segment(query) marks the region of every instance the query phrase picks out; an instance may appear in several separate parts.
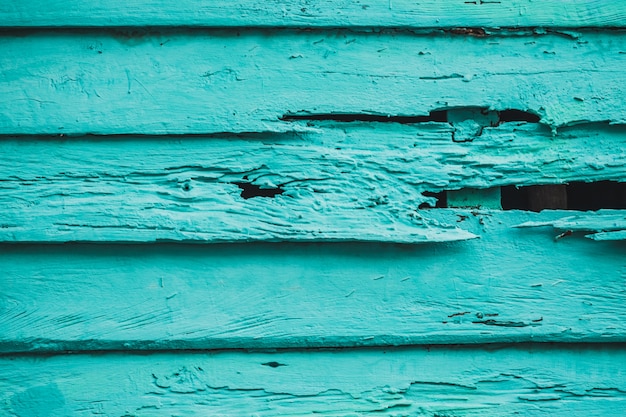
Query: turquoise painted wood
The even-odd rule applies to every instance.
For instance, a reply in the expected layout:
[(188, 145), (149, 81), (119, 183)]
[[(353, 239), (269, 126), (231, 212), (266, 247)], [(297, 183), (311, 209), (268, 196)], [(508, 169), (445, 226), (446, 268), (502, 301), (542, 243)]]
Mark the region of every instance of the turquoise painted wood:
[(623, 345), (568, 345), (555, 350), (554, 346), (523, 345), (509, 348), (491, 347), (386, 349), (382, 350), (298, 351), (266, 353), (218, 352), (162, 352), (151, 355), (123, 354), (81, 354), (40, 357), (29, 356), (0, 358), (0, 410), (7, 415), (87, 416), (92, 415), (152, 417), (177, 415), (264, 416), (299, 416), (312, 415), (335, 416), (374, 415), (379, 416), (543, 416), (547, 413), (559, 417), (620, 415), (626, 407), (626, 378), (622, 364), (626, 362), (626, 354)]
[[(601, 416), (626, 414), (626, 193), (614, 184), (626, 182), (625, 3), (612, 1), (377, 1), (221, 2), (137, 0), (47, 1), (21, 0), (0, 5), (0, 416), (329, 415), (442, 416)], [(554, 207), (567, 208), (577, 183), (625, 194), (608, 200), (590, 192), (581, 197), (610, 203), (588, 204), (601, 211), (544, 210), (546, 192), (560, 192)], [(512, 192), (520, 205), (508, 211)], [(534, 200), (524, 207), (524, 192)]]
[(232, 132), (280, 132), (297, 130), (293, 123), (281, 119), (286, 115), (339, 113), (402, 116), (428, 116), (431, 111), (471, 107), (526, 111), (539, 116), (542, 123), (554, 129), (573, 124), (598, 122), (625, 123), (622, 88), (626, 81), (626, 34), (621, 31), (582, 31), (569, 35), (501, 30), (489, 37), (433, 32), (421, 35), (410, 31), (213, 30), (167, 29), (158, 30), (106, 29), (42, 31), (38, 30), (7, 32), (0, 43), (0, 134), (56, 135), (105, 134), (198, 134)]
[[(417, 210), (424, 203), (435, 204), (429, 193), (456, 189), (606, 180), (620, 181), (626, 177), (626, 136), (621, 126), (587, 125), (563, 129), (555, 138), (547, 127), (535, 123), (509, 122), (468, 134), (471, 141), (458, 143), (451, 138), (465, 135), (463, 122), (404, 125), (396, 123), (320, 123), (300, 126), (312, 131), (299, 134), (220, 135), (189, 138), (153, 137), (76, 138), (20, 137), (5, 138), (0, 143), (0, 153), (6, 155), (0, 163), (0, 204), (6, 209), (0, 212), (0, 238), (5, 241), (25, 242), (110, 241), (126, 242), (183, 241), (210, 242), (240, 241), (378, 241), (402, 243), (457, 241), (480, 236), (455, 220), (441, 223), (434, 212)], [(271, 197), (246, 198), (245, 184), (277, 193)], [(583, 227), (587, 231), (609, 231), (604, 225)], [(612, 213), (623, 220), (610, 231), (626, 229), (622, 215)], [(610, 154), (611, 162), (605, 166), (600, 162)]]
[(270, 0), (260, 3), (252, 0), (220, 1), (182, 0), (173, 3), (160, 0), (130, 0), (123, 2), (112, 0), (92, 0), (88, 2), (76, 0), (21, 0), (3, 2), (0, 6), (0, 25), (10, 27), (125, 26), (194, 26), (217, 27), (249, 26), (264, 27), (375, 27), (426, 28), (483, 27), (553, 27), (557, 28), (598, 27), (624, 27), (626, 8), (622, 1), (600, 0), (569, 0), (566, 5), (557, 0), (545, 0), (540, 3), (529, 0), (517, 0), (501, 1), (430, 0), (417, 2), (406, 0), (382, 0), (366, 1), (326, 0), (287, 2)]
[(502, 343), (507, 342), (626, 342), (625, 242), (603, 242), (588, 240), (583, 231), (555, 240), (561, 232), (550, 227), (536, 228), (513, 228), (520, 223), (558, 220), (568, 213), (560, 211), (538, 213), (459, 210), (439, 210), (438, 223), (456, 224), (481, 238), (463, 242), (419, 245), (295, 243), (214, 245), (79, 245), (67, 246), (4, 245), (0, 254), (0, 264), (5, 265), (3, 291), (7, 308), (0, 315), (0, 326), (4, 329), (0, 344), (0, 352), (43, 351), (283, 348)]

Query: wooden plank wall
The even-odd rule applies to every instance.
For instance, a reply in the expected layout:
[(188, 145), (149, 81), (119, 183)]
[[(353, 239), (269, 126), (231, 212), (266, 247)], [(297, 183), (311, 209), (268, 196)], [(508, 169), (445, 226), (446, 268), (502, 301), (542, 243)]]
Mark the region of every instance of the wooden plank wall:
[(626, 4), (613, 1), (389, 1), (207, 2), (195, 0), (63, 1), (24, 0), (0, 3), (0, 410), (1, 416), (366, 415), (449, 417), (518, 415), (599, 416), (626, 414), (626, 99)]

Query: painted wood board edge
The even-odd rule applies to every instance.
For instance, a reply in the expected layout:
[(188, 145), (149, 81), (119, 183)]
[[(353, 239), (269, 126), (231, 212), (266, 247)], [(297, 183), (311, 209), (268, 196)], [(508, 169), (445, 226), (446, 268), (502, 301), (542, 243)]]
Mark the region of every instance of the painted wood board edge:
[(517, 228), (551, 227), (565, 232), (556, 237), (560, 237), (573, 232), (594, 232), (586, 235), (585, 237), (599, 241), (622, 240), (626, 240), (626, 210), (617, 211), (611, 210), (600, 210), (595, 212), (585, 212), (561, 218), (554, 221), (544, 222), (526, 222), (513, 226)]
[[(290, 231), (282, 232), (278, 229), (262, 233), (231, 230), (215, 230), (203, 232), (202, 230), (160, 230), (159, 226), (145, 229), (137, 228), (132, 225), (104, 226), (95, 226), (87, 224), (67, 224), (57, 223), (47, 228), (44, 234), (34, 228), (8, 227), (0, 228), (0, 242), (22, 244), (48, 243), (52, 244), (77, 243), (97, 243), (120, 244), (132, 243), (153, 244), (177, 242), (178, 243), (209, 244), (271, 242), (298, 243), (383, 243), (412, 245), (417, 244), (431, 244), (461, 241), (480, 238), (475, 234), (450, 225), (414, 226), (402, 226), (386, 227), (374, 219), (368, 224), (346, 221), (342, 224), (339, 218), (334, 226), (323, 229)], [(377, 224), (382, 229), (377, 233), (371, 230), (372, 224)], [(354, 210), (353, 215), (358, 216), (359, 212)]]
[(616, 230), (618, 231), (603, 232), (593, 233), (585, 236), (591, 239), (599, 241), (613, 241), (626, 240), (626, 230)]
[(226, 351), (255, 350), (310, 349), (391, 348), (398, 347), (441, 346), (473, 346), (529, 343), (558, 344), (581, 343), (602, 346), (623, 345), (626, 341), (623, 331), (616, 335), (604, 334), (592, 335), (587, 333), (575, 334), (564, 330), (553, 334), (545, 334), (535, 337), (529, 337), (519, 331), (520, 335), (489, 335), (479, 336), (476, 332), (458, 333), (451, 335), (444, 332), (438, 335), (428, 335), (428, 337), (387, 335), (374, 336), (344, 337), (290, 337), (282, 339), (276, 338), (265, 340), (259, 337), (249, 338), (202, 339), (194, 340), (112, 340), (76, 341), (41, 339), (28, 340), (20, 343), (0, 339), (0, 355), (31, 354), (55, 354), (88, 352), (95, 353), (115, 352), (144, 353), (170, 351)]
[[(320, 0), (298, 4), (287, 4), (276, 0), (260, 3), (250, 0), (204, 2), (200, 0), (184, 0), (174, 3), (161, 0), (134, 0), (121, 3), (114, 0), (95, 0), (87, 3), (77, 0), (66, 1), (23, 0), (0, 3), (0, 26), (11, 27), (179, 26), (214, 27), (366, 27), (418, 28), (524, 27), (568, 28), (573, 27), (624, 27), (626, 8), (621, 1), (599, 0), (572, 0), (565, 4), (557, 0), (547, 0), (538, 5), (529, 0), (514, 0), (505, 2), (461, 1), (444, 1), (430, 0), (417, 3), (408, 0), (380, 1), (363, 3), (340, 0)], [(480, 34), (479, 30), (468, 34)]]

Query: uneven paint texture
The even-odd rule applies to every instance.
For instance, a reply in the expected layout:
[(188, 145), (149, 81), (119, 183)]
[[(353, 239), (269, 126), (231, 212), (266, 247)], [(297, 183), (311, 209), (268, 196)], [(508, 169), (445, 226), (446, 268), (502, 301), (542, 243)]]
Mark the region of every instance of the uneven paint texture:
[(574, 345), (559, 349), (548, 346), (531, 345), (505, 348), (432, 348), (258, 353), (224, 352), (206, 353), (94, 354), (41, 357), (0, 357), (0, 409), (9, 415), (84, 416), (168, 416), (219, 415), (294, 416), (317, 415), (340, 416), (370, 415), (383, 416), (545, 416), (601, 416), (620, 415), (626, 408), (626, 374), (621, 366), (626, 360), (623, 346), (596, 346)]
[[(605, 180), (619, 181), (626, 178), (626, 136), (621, 126), (589, 125), (565, 128), (554, 137), (548, 128), (534, 123), (508, 122), (467, 134), (463, 123), (467, 121), (404, 125), (396, 123), (309, 123), (310, 132), (298, 134), (223, 135), (186, 138), (153, 137), (77, 138), (19, 137), (0, 141), (0, 152), (6, 155), (0, 163), (0, 203), (5, 209), (0, 214), (0, 237), (6, 241), (180, 241), (216, 242), (223, 241), (381, 241), (403, 243), (436, 242), (470, 239), (480, 235), (465, 229), (462, 223), (438, 221), (429, 210), (418, 210), (425, 204), (436, 205), (428, 193), (446, 190)], [(602, 224), (583, 230), (608, 231)], [(462, 132), (468, 137), (463, 143), (454, 141)], [(291, 122), (305, 128), (304, 122)], [(263, 190), (276, 194), (263, 196)], [(601, 213), (593, 216), (601, 221)]]
[(544, 26), (561, 28), (566, 27), (623, 27), (626, 14), (626, 6), (622, 1), (602, 0), (570, 0), (564, 5), (560, 0), (544, 0), (539, 3), (529, 0), (486, 1), (442, 0), (413, 1), (405, 0), (366, 1), (326, 0), (286, 2), (278, 0), (267, 0), (261, 3), (251, 0), (222, 1), (180, 0), (174, 3), (160, 0), (129, 0), (122, 2), (114, 0), (92, 0), (88, 2), (77, 0), (22, 0), (13, 2), (7, 1), (0, 4), (0, 25), (9, 27), (108, 26), (192, 26), (217, 27), (221, 26), (308, 27), (370, 27), (435, 28), (484, 26), (493, 27), (531, 27)]
[(626, 120), (621, 86), (626, 84), (626, 33), (619, 31), (584, 31), (565, 36), (553, 33), (501, 31), (493, 36), (478, 37), (465, 34), (416, 34), (410, 31), (206, 30), (173, 30), (96, 29), (81, 31), (76, 30), (9, 32), (0, 44), (0, 134), (139, 134), (292, 131), (295, 126), (280, 119), (288, 114), (327, 113), (369, 114), (400, 116), (427, 115), (432, 111), (471, 106), (497, 110), (515, 109), (539, 115), (542, 123), (554, 129), (571, 124), (608, 121), (622, 125)]
[[(20, 0), (0, 4), (0, 416), (178, 416), (371, 415), (444, 417), (475, 416), (620, 416), (626, 414), (626, 193), (622, 186), (626, 179), (626, 61), (625, 2), (604, 0), (410, 1), (300, 0), (296, 2), (113, 0)], [(616, 199), (588, 201), (603, 190), (615, 190)], [(506, 199), (524, 194), (532, 204), (515, 206)], [(550, 207), (598, 211), (545, 210)]]
[(626, 263), (624, 242), (594, 242), (577, 233), (554, 240), (559, 233), (551, 228), (512, 228), (527, 221), (548, 222), (561, 218), (566, 212), (541, 213), (447, 210), (435, 210), (437, 222), (457, 224), (481, 239), (439, 245), (327, 244), (246, 244), (206, 246), (165, 244), (139, 245), (3, 246), (0, 261), (5, 269), (2, 285), (6, 309), (0, 315), (1, 352), (29, 351), (137, 349), (281, 348), (513, 342), (626, 342)]
[(562, 218), (554, 221), (544, 222), (526, 222), (515, 227), (533, 227), (550, 226), (563, 231), (587, 231), (596, 232), (586, 236), (595, 240), (622, 240), (626, 239), (626, 212), (622, 211), (613, 212), (611, 211), (601, 211), (579, 214)]

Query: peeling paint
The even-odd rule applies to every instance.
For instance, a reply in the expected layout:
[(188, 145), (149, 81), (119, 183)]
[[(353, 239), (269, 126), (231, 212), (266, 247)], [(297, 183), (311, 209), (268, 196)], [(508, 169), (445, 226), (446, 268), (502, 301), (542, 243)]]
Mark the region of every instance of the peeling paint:
[(623, 95), (626, 3), (604, 0), (542, 1), (366, 1), (328, 0), (207, 2), (198, 0), (59, 1), (0, 2), (0, 324), (0, 414), (10, 416), (319, 415), (338, 416), (371, 415), (440, 417), (525, 415), (580, 416), (623, 415), (626, 408), (626, 310), (624, 243), (626, 236), (626, 115)]

